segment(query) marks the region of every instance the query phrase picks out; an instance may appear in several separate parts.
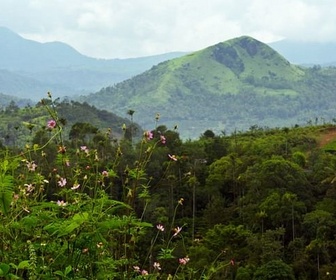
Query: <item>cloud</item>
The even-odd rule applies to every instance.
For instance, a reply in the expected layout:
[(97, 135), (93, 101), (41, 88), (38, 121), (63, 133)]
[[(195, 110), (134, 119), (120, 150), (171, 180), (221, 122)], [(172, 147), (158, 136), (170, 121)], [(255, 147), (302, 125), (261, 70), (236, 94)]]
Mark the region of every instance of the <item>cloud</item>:
[(120, 57), (131, 57), (158, 54), (173, 51), (189, 51), (201, 49), (225, 40), (243, 35), (250, 35), (262, 41), (267, 42), (285, 38), (314, 41), (327, 41), (336, 40), (336, 7), (333, 0), (286, 0), (280, 1), (258, 0), (251, 1), (247, 0), (184, 0), (88, 0), (84, 1), (76, 0), (60, 0), (56, 1), (34, 0), (20, 1), (20, 5), (10, 0), (0, 0), (0, 24), (9, 28), (25, 37), (43, 42), (48, 41), (62, 41), (69, 44), (81, 52), (90, 56), (111, 58)]

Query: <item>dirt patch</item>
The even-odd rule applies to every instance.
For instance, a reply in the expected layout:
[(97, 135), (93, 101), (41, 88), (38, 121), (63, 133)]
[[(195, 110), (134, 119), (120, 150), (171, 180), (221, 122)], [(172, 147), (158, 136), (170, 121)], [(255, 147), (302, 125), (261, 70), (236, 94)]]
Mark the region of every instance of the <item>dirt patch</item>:
[(329, 130), (324, 133), (320, 135), (322, 136), (319, 139), (319, 147), (323, 147), (329, 143), (335, 140), (336, 140), (336, 128), (330, 128)]

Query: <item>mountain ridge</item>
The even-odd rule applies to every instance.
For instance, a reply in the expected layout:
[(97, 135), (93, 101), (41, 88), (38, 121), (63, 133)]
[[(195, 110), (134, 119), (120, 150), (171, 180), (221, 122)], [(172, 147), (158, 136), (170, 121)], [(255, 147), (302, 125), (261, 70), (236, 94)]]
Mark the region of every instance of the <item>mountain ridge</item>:
[[(225, 130), (232, 132), (236, 128), (245, 129), (257, 123), (261, 125), (270, 125), (281, 124), (279, 117), (286, 117), (289, 124), (300, 120), (293, 118), (300, 104), (303, 94), (312, 95), (312, 88), (307, 85), (308, 81), (317, 87), (323, 87), (315, 76), (324, 74), (311, 71), (305, 68), (290, 64), (286, 59), (266, 44), (247, 36), (243, 36), (229, 40), (190, 54), (161, 63), (134, 77), (80, 99), (101, 108), (108, 109), (122, 116), (129, 109), (135, 110), (135, 120), (138, 116), (140, 126), (149, 128), (153, 123), (155, 113), (159, 112), (163, 122), (172, 126), (179, 124), (187, 134), (198, 137), (202, 130), (210, 128), (217, 132)], [(272, 103), (281, 104), (276, 113), (271, 111)], [(198, 135), (194, 135), (189, 127), (197, 127)], [(291, 106), (285, 107), (287, 102), (292, 102)], [(225, 107), (226, 112), (222, 112), (221, 105)], [(303, 118), (310, 117), (306, 114), (299, 117)]]
[[(45, 96), (46, 92), (53, 91), (55, 96), (70, 96), (97, 91), (105, 86), (114, 84), (143, 72), (158, 63), (184, 54), (178, 52), (139, 58), (119, 59), (101, 59), (93, 58), (83, 55), (72, 47), (62, 42), (52, 42), (42, 43), (26, 39), (17, 34), (5, 27), (0, 27), (0, 69), (9, 71), (14, 79), (19, 80), (20, 76), (35, 80), (39, 89), (33, 95), (27, 86), (25, 94), (29, 96), (25, 96), (37, 101)], [(0, 92), (15, 95), (15, 92), (7, 92), (7, 88), (11, 86), (8, 84), (0, 84)]]

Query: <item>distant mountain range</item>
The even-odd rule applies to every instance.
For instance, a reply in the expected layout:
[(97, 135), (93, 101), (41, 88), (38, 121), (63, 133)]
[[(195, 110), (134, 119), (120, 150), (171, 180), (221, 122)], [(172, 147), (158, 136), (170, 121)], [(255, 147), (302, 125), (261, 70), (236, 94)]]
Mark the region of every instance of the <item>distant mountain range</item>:
[(115, 84), (138, 74), (163, 61), (183, 55), (185, 53), (170, 53), (159, 55), (146, 57), (125, 59), (97, 59), (85, 56), (81, 54), (68, 45), (60, 42), (42, 43), (25, 39), (5, 27), (0, 27), (0, 93), (36, 100), (46, 96), (46, 91), (52, 91), (55, 96), (72, 96), (97, 91), (103, 87)]
[[(0, 93), (23, 98), (29, 98), (36, 101), (45, 96), (47, 91), (52, 91), (55, 96), (73, 96), (95, 92), (104, 87), (110, 86), (135, 76), (147, 70), (161, 62), (186, 55), (185, 51), (146, 57), (123, 59), (95, 59), (81, 54), (69, 45), (59, 42), (41, 43), (24, 38), (5, 27), (0, 27)], [(336, 65), (336, 43), (308, 43), (283, 40), (269, 45), (292, 63), (310, 65), (316, 64), (325, 65)]]
[[(128, 59), (115, 59), (107, 60), (91, 58), (81, 54), (68, 45), (58, 42), (44, 44), (25, 39), (6, 28), (0, 28), (0, 93), (8, 103), (9, 95), (36, 100), (46, 96), (46, 91), (51, 91), (54, 97), (63, 96), (82, 101), (125, 117), (128, 110), (135, 110), (134, 120), (145, 128), (151, 129), (155, 124), (155, 114), (161, 113), (160, 122), (169, 126), (179, 126), (183, 138), (194, 138), (207, 129), (211, 129), (218, 133), (222, 131), (232, 133), (235, 129), (244, 130), (256, 125), (267, 126), (286, 126), (319, 120), (324, 121), (334, 119), (336, 115), (336, 102), (333, 91), (336, 87), (336, 68), (316, 66), (332, 65), (336, 60), (336, 44), (306, 44), (284, 40), (268, 45), (246, 36), (226, 41), (192, 53), (173, 53), (156, 56)], [(295, 62), (304, 66), (293, 65), (289, 62)]]

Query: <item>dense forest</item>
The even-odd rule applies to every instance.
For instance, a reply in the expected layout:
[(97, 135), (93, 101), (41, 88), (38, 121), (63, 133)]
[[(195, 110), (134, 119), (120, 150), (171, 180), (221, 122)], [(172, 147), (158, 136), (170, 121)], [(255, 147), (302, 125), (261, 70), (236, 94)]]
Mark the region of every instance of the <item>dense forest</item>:
[[(120, 137), (114, 137), (109, 129), (101, 129), (88, 121), (69, 124), (58, 109), (62, 108), (50, 97), (36, 106), (50, 115), (40, 119), (44, 126), (33, 123), (31, 130), (27, 129), (26, 143), (6, 141), (1, 143), (0, 185), (0, 277), (4, 279), (256, 279), (336, 279), (336, 218), (336, 126), (331, 124), (270, 128), (255, 126), (244, 132), (236, 131), (229, 135), (219, 134), (207, 129), (197, 140), (181, 140), (178, 128), (168, 129), (157, 114), (154, 128), (134, 138), (132, 117), (134, 112), (129, 112), (130, 122), (121, 126)], [(12, 108), (11, 115), (27, 113), (27, 109)]]

